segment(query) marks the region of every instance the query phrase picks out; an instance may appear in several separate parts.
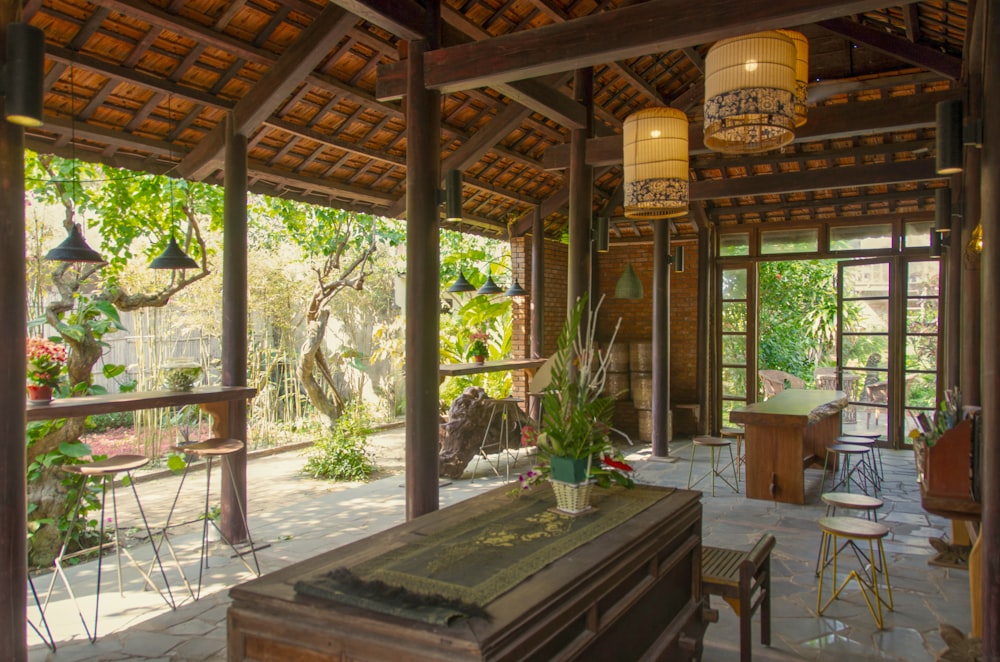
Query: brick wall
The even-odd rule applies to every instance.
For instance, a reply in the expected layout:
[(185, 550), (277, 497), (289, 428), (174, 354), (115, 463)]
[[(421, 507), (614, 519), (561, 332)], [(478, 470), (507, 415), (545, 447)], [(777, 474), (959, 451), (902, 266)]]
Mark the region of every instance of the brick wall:
[[(652, 287), (653, 259), (652, 244), (612, 245), (610, 252), (600, 254), (596, 268), (598, 287), (595, 297), (605, 296), (598, 322), (598, 339), (603, 342), (611, 338), (617, 319), (621, 319), (617, 342), (652, 341)], [(696, 242), (685, 242), (685, 271), (680, 273), (671, 270), (670, 319), (670, 352), (671, 399), (674, 404), (696, 402), (697, 334), (697, 284), (698, 278), (697, 247)], [(549, 356), (554, 348), (566, 313), (567, 245), (549, 240), (545, 243), (544, 356)], [(513, 356), (530, 356), (530, 303), (534, 300), (530, 297), (514, 303)], [(522, 237), (511, 240), (513, 268), (522, 285), (530, 291), (531, 275), (531, 237)], [(629, 261), (645, 287), (642, 300), (617, 300), (613, 298), (615, 285)], [(616, 404), (616, 424), (631, 435), (637, 427), (630, 401)], [(674, 421), (676, 432), (689, 434), (694, 432), (694, 422), (689, 412), (677, 412)], [(514, 393), (522, 398), (526, 390), (527, 380), (515, 374)]]

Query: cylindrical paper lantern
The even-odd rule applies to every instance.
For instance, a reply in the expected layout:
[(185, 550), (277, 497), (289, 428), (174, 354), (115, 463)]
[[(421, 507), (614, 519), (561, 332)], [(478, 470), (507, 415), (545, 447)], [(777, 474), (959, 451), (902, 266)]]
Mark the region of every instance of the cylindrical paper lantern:
[(623, 125), (624, 143), (624, 214), (627, 218), (656, 219), (680, 216), (687, 213), (689, 197), (688, 124), (686, 114), (676, 109), (663, 107), (640, 110), (627, 117)]

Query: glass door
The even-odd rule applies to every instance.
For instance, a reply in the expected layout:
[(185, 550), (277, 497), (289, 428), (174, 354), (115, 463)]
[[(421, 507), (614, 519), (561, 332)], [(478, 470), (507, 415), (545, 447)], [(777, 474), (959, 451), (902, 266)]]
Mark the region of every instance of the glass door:
[(730, 426), (729, 413), (732, 409), (754, 401), (756, 397), (756, 374), (751, 374), (749, 367), (756, 365), (755, 335), (749, 320), (754, 319), (756, 306), (754, 271), (751, 265), (720, 269), (720, 298), (719, 321), (720, 335), (719, 340), (721, 357), (717, 392), (721, 393), (721, 422), (724, 427)]
[(940, 399), (938, 392), (937, 375), (940, 348), (939, 301), (940, 261), (934, 260), (914, 260), (904, 262), (906, 271), (905, 324), (903, 348), (904, 352), (904, 387), (902, 391), (902, 404), (905, 414), (903, 418), (902, 443), (908, 445), (911, 441), (909, 434), (912, 429), (919, 428), (918, 417), (923, 414), (933, 421), (935, 405)]
[(838, 322), (837, 361), (841, 387), (848, 395), (849, 404), (844, 413), (842, 430), (845, 435), (854, 432), (880, 432), (886, 440), (891, 429), (890, 394), (890, 366), (894, 365), (894, 358), (891, 354), (890, 327), (890, 287), (892, 271), (890, 260), (865, 260), (861, 261), (841, 261), (838, 266)]

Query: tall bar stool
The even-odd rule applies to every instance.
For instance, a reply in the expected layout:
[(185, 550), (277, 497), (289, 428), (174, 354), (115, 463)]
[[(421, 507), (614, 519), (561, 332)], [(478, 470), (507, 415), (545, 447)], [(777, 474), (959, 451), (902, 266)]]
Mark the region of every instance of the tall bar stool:
[[(204, 508), (200, 518), (176, 524), (170, 524), (192, 462), (186, 464), (180, 483), (163, 528), (163, 539), (176, 562), (176, 554), (170, 541), (168, 533), (169, 529), (202, 520), (202, 530), (197, 591), (193, 590), (185, 575), (184, 584), (195, 600), (200, 598), (204, 569), (208, 568), (208, 529), (210, 521), (224, 542), (230, 547), (234, 554), (233, 558), (238, 558), (250, 572), (260, 577), (260, 568), (256, 554), (257, 548), (252, 539), (242, 503), (237, 494), (237, 505), (249, 542), (249, 551), (253, 559), (253, 567), (245, 558), (247, 551), (240, 550), (223, 532), (211, 515), (210, 491), (213, 460), (217, 457), (223, 458), (243, 449), (244, 445), (241, 440), (226, 438), (211, 438), (201, 442), (176, 447), (176, 450), (204, 459), (206, 463), (206, 480)], [(228, 463), (223, 462), (229, 471), (231, 479), (235, 482), (235, 477)]]
[[(893, 611), (893, 603), (890, 579), (882, 541), (889, 534), (889, 529), (883, 524), (853, 517), (822, 517), (817, 522), (823, 533), (821, 544), (821, 559), (817, 598), (817, 614), (821, 615), (851, 581), (855, 580), (879, 630), (883, 627), (883, 605)], [(852, 569), (841, 583), (837, 586), (837, 572), (839, 552), (844, 548), (837, 543), (842, 537), (857, 547), (855, 541), (868, 542), (868, 554), (858, 556), (860, 571)], [(832, 595), (823, 603), (824, 576), (827, 565), (832, 565)], [(886, 585), (887, 599), (883, 598), (880, 591), (880, 577)], [(832, 558), (828, 559), (832, 548)]]
[[(738, 494), (739, 479), (736, 473), (736, 462), (732, 452), (731, 441), (723, 438), (707, 436), (698, 436), (693, 438), (687, 489), (692, 488), (705, 478), (711, 476), (712, 496), (715, 497), (715, 481), (716, 475)], [(710, 470), (692, 483), (693, 464), (696, 450), (698, 446), (710, 448)], [(735, 480), (735, 485), (729, 482), (723, 472), (726, 467), (719, 469), (722, 448), (728, 448), (731, 460), (727, 466), (732, 468)]]
[[(510, 468), (511, 462), (509, 456), (511, 449), (510, 436), (510, 427), (511, 409), (516, 410), (519, 404), (524, 403), (524, 399), (513, 397), (507, 397), (500, 399), (493, 400), (492, 408), (472, 472), (473, 477), (470, 482), (474, 481), (480, 460), (485, 459), (497, 477), (499, 477), (500, 453), (504, 452), (508, 454), (506, 466), (506, 480), (510, 482)], [(496, 465), (488, 459), (488, 441), (494, 420), (498, 420), (502, 426), (496, 448), (497, 454)], [(520, 440), (514, 446), (514, 461), (516, 465), (520, 451)]]
[[(821, 495), (821, 499), (826, 505), (826, 517), (832, 517), (836, 516), (838, 508), (862, 512), (866, 520), (877, 522), (877, 512), (884, 504), (883, 499), (862, 494), (838, 492), (826, 492)], [(820, 572), (821, 546), (817, 552), (815, 574), (818, 578)], [(862, 552), (850, 541), (845, 541), (838, 552), (848, 545), (852, 545), (856, 555)]]
[(741, 475), (741, 467), (745, 466), (746, 461), (744, 448), (745, 432), (741, 423), (739, 427), (734, 428), (730, 427), (724, 427), (720, 429), (720, 436), (723, 438), (731, 438), (735, 440), (736, 446), (735, 460), (736, 466), (737, 482), (739, 482)]
[(858, 443), (857, 438), (869, 440), (868, 444), (872, 450), (874, 456), (873, 463), (876, 467), (880, 486), (884, 478), (884, 466), (881, 451), (881, 447), (878, 442), (882, 435), (877, 432), (851, 432), (843, 437), (851, 439), (845, 443)]
[(864, 459), (870, 452), (869, 447), (853, 444), (835, 443), (827, 446), (823, 470), (824, 481), (826, 475), (827, 467), (832, 456), (834, 461), (829, 491), (834, 491), (841, 487), (850, 492), (852, 483), (861, 490), (863, 494), (868, 494), (868, 484), (870, 480), (868, 475), (867, 464)]
[(835, 438), (835, 442), (863, 446), (867, 448), (869, 452), (862, 458), (866, 465), (866, 471), (867, 477), (873, 485), (875, 494), (881, 493), (882, 489), (881, 472), (880, 474), (876, 453), (877, 447), (874, 439), (867, 437), (846, 435)]
[[(59, 553), (54, 561), (55, 568), (45, 600), (47, 607), (57, 576), (61, 579), (80, 616), (83, 626), (90, 641), (96, 643), (99, 615), (99, 607), (104, 550), (109, 547), (115, 548), (118, 585), (120, 594), (124, 595), (121, 566), (121, 553), (125, 554), (131, 565), (139, 571), (147, 585), (156, 591), (172, 609), (176, 607), (159, 555), (159, 548), (155, 542), (132, 477), (132, 472), (149, 463), (149, 459), (140, 455), (119, 455), (86, 464), (64, 466), (62, 470), (80, 477), (79, 495), (70, 521), (75, 521), (84, 498), (87, 481), (93, 477), (101, 477), (101, 512), (98, 544), (90, 548), (70, 553), (66, 552), (73, 532), (72, 526), (67, 532)], [(154, 553), (154, 558), (148, 570), (143, 568), (128, 549), (120, 544), (117, 500), (114, 478), (121, 473), (125, 474), (134, 497), (143, 526)], [(62, 564), (67, 560), (91, 554), (98, 552), (93, 630), (90, 629)], [(151, 577), (153, 567), (158, 567), (163, 580), (167, 595), (162, 592)], [(112, 500), (112, 520), (105, 520), (106, 501), (109, 483)], [(113, 522), (113, 536), (111, 541), (105, 542), (105, 521)]]

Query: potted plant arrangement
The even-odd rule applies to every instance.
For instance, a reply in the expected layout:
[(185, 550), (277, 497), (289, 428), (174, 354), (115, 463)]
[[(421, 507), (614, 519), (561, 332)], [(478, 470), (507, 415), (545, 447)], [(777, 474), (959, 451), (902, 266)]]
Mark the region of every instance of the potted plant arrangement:
[(926, 494), (938, 497), (968, 499), (973, 495), (969, 469), (972, 433), (972, 421), (964, 417), (961, 395), (957, 387), (945, 391), (945, 399), (941, 401), (932, 421), (922, 412), (918, 417), (918, 425), (908, 434), (913, 442), (918, 481)]
[(476, 331), (470, 334), (471, 345), (467, 355), (476, 363), (483, 363), (488, 355), (488, 344), (487, 346), (488, 337), (487, 333), (480, 331)]
[[(526, 487), (547, 478), (554, 488), (558, 510), (570, 514), (580, 514), (590, 509), (590, 493), (594, 484), (608, 488), (613, 482), (628, 487), (635, 485), (629, 473), (633, 470), (611, 444), (609, 435), (614, 404), (613, 398), (602, 396), (610, 356), (610, 352), (599, 353), (595, 342), (596, 320), (600, 302), (581, 329), (583, 314), (587, 308), (586, 297), (581, 297), (573, 308), (561, 331), (552, 364), (551, 381), (541, 396), (542, 422), (541, 431), (527, 430), (525, 442), (537, 445), (539, 464), (521, 481)], [(618, 332), (616, 327), (609, 348)]]
[(52, 398), (53, 389), (59, 385), (60, 379), (67, 357), (66, 348), (48, 339), (39, 337), (28, 337), (26, 345), (27, 368), (26, 370), (28, 401), (29, 405), (41, 405), (48, 404)]

